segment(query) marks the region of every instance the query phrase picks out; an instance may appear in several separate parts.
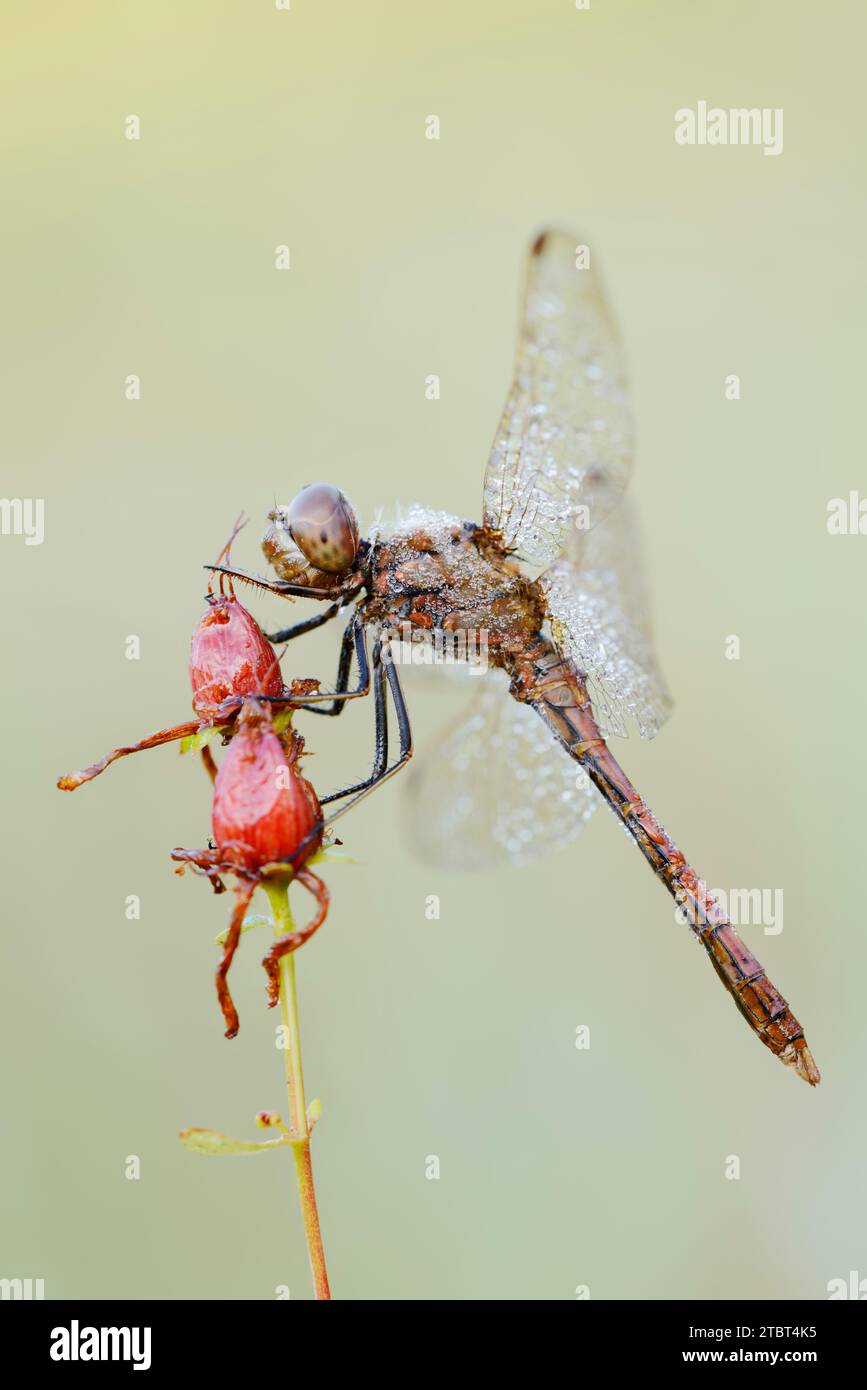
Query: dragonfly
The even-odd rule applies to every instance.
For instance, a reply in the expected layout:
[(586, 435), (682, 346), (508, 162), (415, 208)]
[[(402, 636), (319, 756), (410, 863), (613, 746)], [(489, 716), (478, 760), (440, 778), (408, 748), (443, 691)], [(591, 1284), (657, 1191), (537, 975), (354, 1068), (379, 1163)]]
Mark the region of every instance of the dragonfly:
[[(812, 1086), (821, 1079), (801, 1025), (731, 921), (623, 771), (607, 741), (635, 729), (645, 739), (655, 736), (673, 708), (654, 652), (635, 524), (624, 495), (632, 466), (633, 431), (623, 350), (595, 265), (588, 264), (585, 244), (561, 230), (539, 234), (530, 247), (514, 376), (486, 466), (480, 523), (414, 505), (390, 524), (380, 522), (362, 539), (353, 508), (341, 488), (324, 482), (303, 486), (288, 506), (274, 507), (262, 544), (273, 573), (268, 578), (224, 565), (206, 566), (289, 600), (301, 597), (327, 602), (313, 616), (268, 636), (285, 643), (342, 615), (345, 621), (334, 688), (299, 708), (337, 717), (351, 700), (374, 695), (374, 756), (369, 776), (321, 800), (343, 803), (330, 812), (329, 824), (405, 767), (413, 754), (410, 720), (398, 671), (407, 650), (421, 643), (459, 660), (484, 654), (485, 680), (479, 681), (467, 709), (417, 765), (409, 810), (416, 838), (429, 858), (451, 867), (522, 861), (573, 838), (599, 803), (607, 804), (669, 894), (747, 1023), (768, 1050)], [(398, 751), (389, 759), (389, 706), (397, 719)]]

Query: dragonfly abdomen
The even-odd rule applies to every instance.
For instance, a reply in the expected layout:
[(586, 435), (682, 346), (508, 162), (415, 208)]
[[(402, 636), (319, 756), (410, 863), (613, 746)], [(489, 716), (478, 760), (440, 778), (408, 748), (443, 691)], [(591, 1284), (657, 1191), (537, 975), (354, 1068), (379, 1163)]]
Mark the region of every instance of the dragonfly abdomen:
[(732, 924), (627, 777), (612, 754), (596, 722), (583, 677), (573, 664), (563, 659), (549, 641), (539, 635), (534, 645), (513, 664), (511, 692), (515, 698), (531, 706), (588, 776), (677, 903), (683, 920), (687, 921), (706, 950), (716, 972), (754, 1032), (771, 1051), (813, 1086), (821, 1079), (799, 1023), (755, 956), (749, 951)]

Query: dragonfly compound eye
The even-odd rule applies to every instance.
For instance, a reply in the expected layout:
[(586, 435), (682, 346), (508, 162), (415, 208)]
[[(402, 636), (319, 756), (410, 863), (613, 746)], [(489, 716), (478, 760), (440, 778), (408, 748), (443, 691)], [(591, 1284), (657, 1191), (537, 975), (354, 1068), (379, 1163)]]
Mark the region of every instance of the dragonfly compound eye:
[(292, 537), (312, 566), (327, 573), (341, 573), (354, 563), (358, 549), (358, 531), (355, 516), (347, 499), (339, 489), (329, 484), (312, 484), (298, 493), (288, 508), (288, 526)]

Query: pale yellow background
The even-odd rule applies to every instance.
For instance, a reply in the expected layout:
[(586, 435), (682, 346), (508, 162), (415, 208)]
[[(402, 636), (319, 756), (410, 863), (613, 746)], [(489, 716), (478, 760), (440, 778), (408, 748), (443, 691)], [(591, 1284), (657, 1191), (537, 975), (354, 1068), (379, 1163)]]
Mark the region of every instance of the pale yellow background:
[[(260, 940), (246, 937), (233, 976), (243, 1031), (224, 1041), (211, 980), (226, 909), (199, 880), (174, 878), (167, 852), (208, 837), (208, 789), (202, 773), (169, 748), (122, 764), (71, 798), (53, 791), (53, 778), (116, 744), (188, 716), (187, 650), (204, 589), (202, 570), (242, 507), (255, 519), (236, 546), (237, 561), (257, 568), (259, 519), (303, 483), (323, 476), (344, 486), (367, 525), (378, 503), (417, 498), (478, 519), (483, 463), (509, 378), (524, 244), (545, 223), (575, 227), (598, 254), (630, 356), (640, 443), (633, 491), (644, 515), (659, 646), (678, 709), (658, 741), (616, 749), (641, 790), (711, 884), (784, 889), (784, 933), (744, 932), (803, 1021), (825, 1080), (811, 1093), (752, 1038), (637, 853), (603, 811), (576, 846), (531, 869), (464, 879), (425, 869), (405, 851), (396, 784), (343, 824), (356, 866), (329, 870), (335, 905), (326, 928), (298, 961), (307, 1079), (325, 1109), (314, 1152), (334, 1293), (344, 1298), (570, 1299), (581, 1283), (597, 1298), (824, 1298), (828, 1280), (867, 1270), (865, 1211), (864, 586), (867, 538), (827, 535), (827, 500), (867, 486), (864, 461), (864, 18), (860, 3), (626, 3), (620, 0), (404, 4), (295, 1), (287, 14), (265, 1), (99, 3), (4, 6), (4, 495), (45, 497), (45, 544), (0, 539), (4, 585), (2, 1277), (44, 1277), (47, 1296), (271, 1298), (278, 1283), (306, 1299), (309, 1285), (295, 1195), (284, 1156), (225, 1161), (188, 1156), (175, 1136), (188, 1123), (250, 1135), (256, 1110), (282, 1106), (281, 1067), (264, 998)], [(676, 146), (673, 111), (698, 102), (784, 108), (784, 152)], [(307, 721), (322, 791), (366, 768), (373, 710), (357, 708), (338, 723)], [(408, 684), (421, 749), (454, 695), (420, 676)], [(290, 655), (293, 671), (331, 678), (338, 633), (327, 629)], [(288, 617), (287, 605), (249, 600), (267, 623)], [(141, 374), (142, 401), (124, 401), (126, 374)], [(741, 375), (742, 400), (724, 400), (724, 376)], [(272, 268), (277, 244), (291, 245), (291, 271)], [(129, 893), (142, 896), (141, 922), (124, 919)], [(124, 659), (126, 635), (141, 636), (142, 660)], [(441, 895), (441, 921), (425, 920), (425, 897)], [(443, 381), (438, 404), (423, 396), (428, 373)], [(591, 1051), (575, 1051), (577, 1025), (591, 1026)], [(143, 123), (138, 144), (122, 134), (130, 112)], [(141, 1181), (123, 1178), (129, 1154), (141, 1156)], [(423, 138), (428, 114), (441, 118), (440, 142)], [(741, 660), (723, 658), (728, 634), (741, 637)], [(727, 1155), (741, 1157), (741, 1180), (725, 1180)], [(430, 1154), (442, 1162), (439, 1182), (424, 1178)]]

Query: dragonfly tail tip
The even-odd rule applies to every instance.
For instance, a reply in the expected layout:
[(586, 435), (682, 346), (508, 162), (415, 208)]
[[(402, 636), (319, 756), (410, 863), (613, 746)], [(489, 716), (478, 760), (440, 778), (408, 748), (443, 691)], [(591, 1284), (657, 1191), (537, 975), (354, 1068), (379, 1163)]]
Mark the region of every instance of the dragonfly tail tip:
[(821, 1074), (808, 1047), (805, 1042), (800, 1048), (793, 1050), (792, 1055), (784, 1060), (794, 1067), (799, 1076), (812, 1086), (817, 1086), (821, 1079)]

